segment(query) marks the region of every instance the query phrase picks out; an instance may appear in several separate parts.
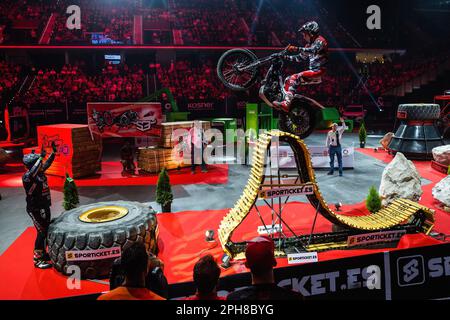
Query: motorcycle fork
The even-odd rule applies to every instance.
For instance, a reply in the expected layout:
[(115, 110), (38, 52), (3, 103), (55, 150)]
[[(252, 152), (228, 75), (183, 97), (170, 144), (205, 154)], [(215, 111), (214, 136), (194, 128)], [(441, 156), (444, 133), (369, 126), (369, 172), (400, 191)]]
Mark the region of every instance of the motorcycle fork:
[(285, 88), (285, 81), (283, 81), (283, 78), (280, 74), (279, 79), (280, 92), (279, 95), (279, 101), (284, 101), (286, 97), (287, 92)]

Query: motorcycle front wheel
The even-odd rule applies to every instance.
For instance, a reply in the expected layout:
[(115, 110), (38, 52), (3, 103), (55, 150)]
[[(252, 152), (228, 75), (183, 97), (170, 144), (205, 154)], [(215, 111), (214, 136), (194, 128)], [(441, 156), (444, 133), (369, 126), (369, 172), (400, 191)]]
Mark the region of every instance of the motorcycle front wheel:
[(279, 121), (279, 129), (282, 131), (288, 132), (296, 135), (303, 139), (309, 136), (313, 132), (315, 125), (316, 117), (315, 110), (310, 105), (294, 100), (292, 103), (289, 113), (280, 112)]
[(237, 91), (243, 91), (248, 89), (255, 83), (257, 75), (257, 66), (248, 69), (242, 70), (241, 69), (257, 61), (258, 59), (254, 53), (246, 49), (237, 48), (226, 51), (220, 58), (217, 65), (217, 74), (222, 83), (228, 88)]

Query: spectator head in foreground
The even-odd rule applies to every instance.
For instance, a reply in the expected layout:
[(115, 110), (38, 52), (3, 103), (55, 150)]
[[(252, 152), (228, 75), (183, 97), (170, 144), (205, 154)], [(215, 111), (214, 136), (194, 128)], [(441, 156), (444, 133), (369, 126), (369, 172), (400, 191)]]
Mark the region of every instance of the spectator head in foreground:
[(102, 295), (97, 299), (101, 300), (162, 300), (164, 299), (146, 288), (146, 281), (149, 265), (149, 258), (144, 244), (140, 242), (136, 242), (122, 252), (121, 260), (121, 264), (124, 274), (124, 281), (122, 285), (111, 291)]
[(247, 247), (245, 253), (246, 259), (245, 266), (251, 270), (253, 284), (266, 283), (274, 283), (273, 273), (273, 269), (277, 264), (276, 260), (274, 256), (274, 243), (272, 239), (266, 236), (260, 236), (255, 238), (248, 242)]
[(221, 271), (215, 260), (212, 255), (208, 254), (200, 258), (194, 267), (193, 273), (193, 277), (197, 290), (196, 295), (187, 298), (187, 300), (222, 300), (222, 298), (217, 296), (216, 290), (220, 275)]
[(265, 236), (259, 236), (249, 241), (245, 253), (246, 259), (245, 266), (250, 269), (252, 277), (252, 285), (248, 287), (234, 291), (227, 296), (227, 300), (298, 300), (303, 299), (301, 295), (290, 290), (278, 286), (275, 282), (273, 270), (277, 263), (275, 257), (274, 250), (275, 248), (273, 240), (269, 237)]

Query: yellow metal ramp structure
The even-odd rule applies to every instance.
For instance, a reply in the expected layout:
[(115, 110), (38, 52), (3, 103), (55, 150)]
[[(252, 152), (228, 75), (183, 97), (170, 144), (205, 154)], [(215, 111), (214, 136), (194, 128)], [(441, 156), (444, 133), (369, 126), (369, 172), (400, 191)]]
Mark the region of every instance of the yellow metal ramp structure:
[[(233, 233), (245, 219), (257, 201), (264, 184), (267, 155), (272, 141), (287, 143), (293, 150), (299, 178), (299, 185), (310, 185), (314, 188), (312, 194), (306, 195), (311, 205), (317, 208), (318, 212), (332, 223), (350, 230), (356, 230), (361, 233), (382, 230), (387, 230), (407, 224), (412, 232), (422, 232), (428, 234), (434, 225), (434, 212), (418, 203), (404, 199), (399, 199), (388, 206), (371, 215), (357, 216), (348, 216), (339, 214), (330, 209), (323, 197), (316, 182), (309, 151), (304, 142), (298, 137), (292, 134), (276, 130), (273, 130), (260, 135), (253, 153), (252, 166), (247, 184), (241, 196), (235, 205), (221, 221), (218, 232), (220, 242), (225, 253), (232, 257), (242, 256), (245, 249), (245, 243), (235, 243), (231, 240)], [(309, 244), (304, 247), (307, 251), (319, 251), (346, 247), (346, 241), (328, 241), (334, 237), (328, 237), (328, 239), (318, 243)], [(276, 254), (281, 255), (285, 254), (281, 249)]]

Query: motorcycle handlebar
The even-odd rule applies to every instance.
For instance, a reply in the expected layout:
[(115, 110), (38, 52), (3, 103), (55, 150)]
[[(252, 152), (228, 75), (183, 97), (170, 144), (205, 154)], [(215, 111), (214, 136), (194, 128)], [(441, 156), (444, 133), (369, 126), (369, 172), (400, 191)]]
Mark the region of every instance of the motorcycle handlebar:
[(286, 54), (287, 50), (285, 49), (282, 50), (282, 51), (275, 53), (270, 56), (272, 58), (277, 58), (285, 54)]
[(261, 65), (269, 62), (275, 59), (279, 58), (286, 53), (287, 50), (285, 49), (281, 51), (273, 54), (267, 57), (263, 58), (260, 59), (249, 65), (242, 67), (238, 68), (239, 71), (243, 71), (260, 66)]

